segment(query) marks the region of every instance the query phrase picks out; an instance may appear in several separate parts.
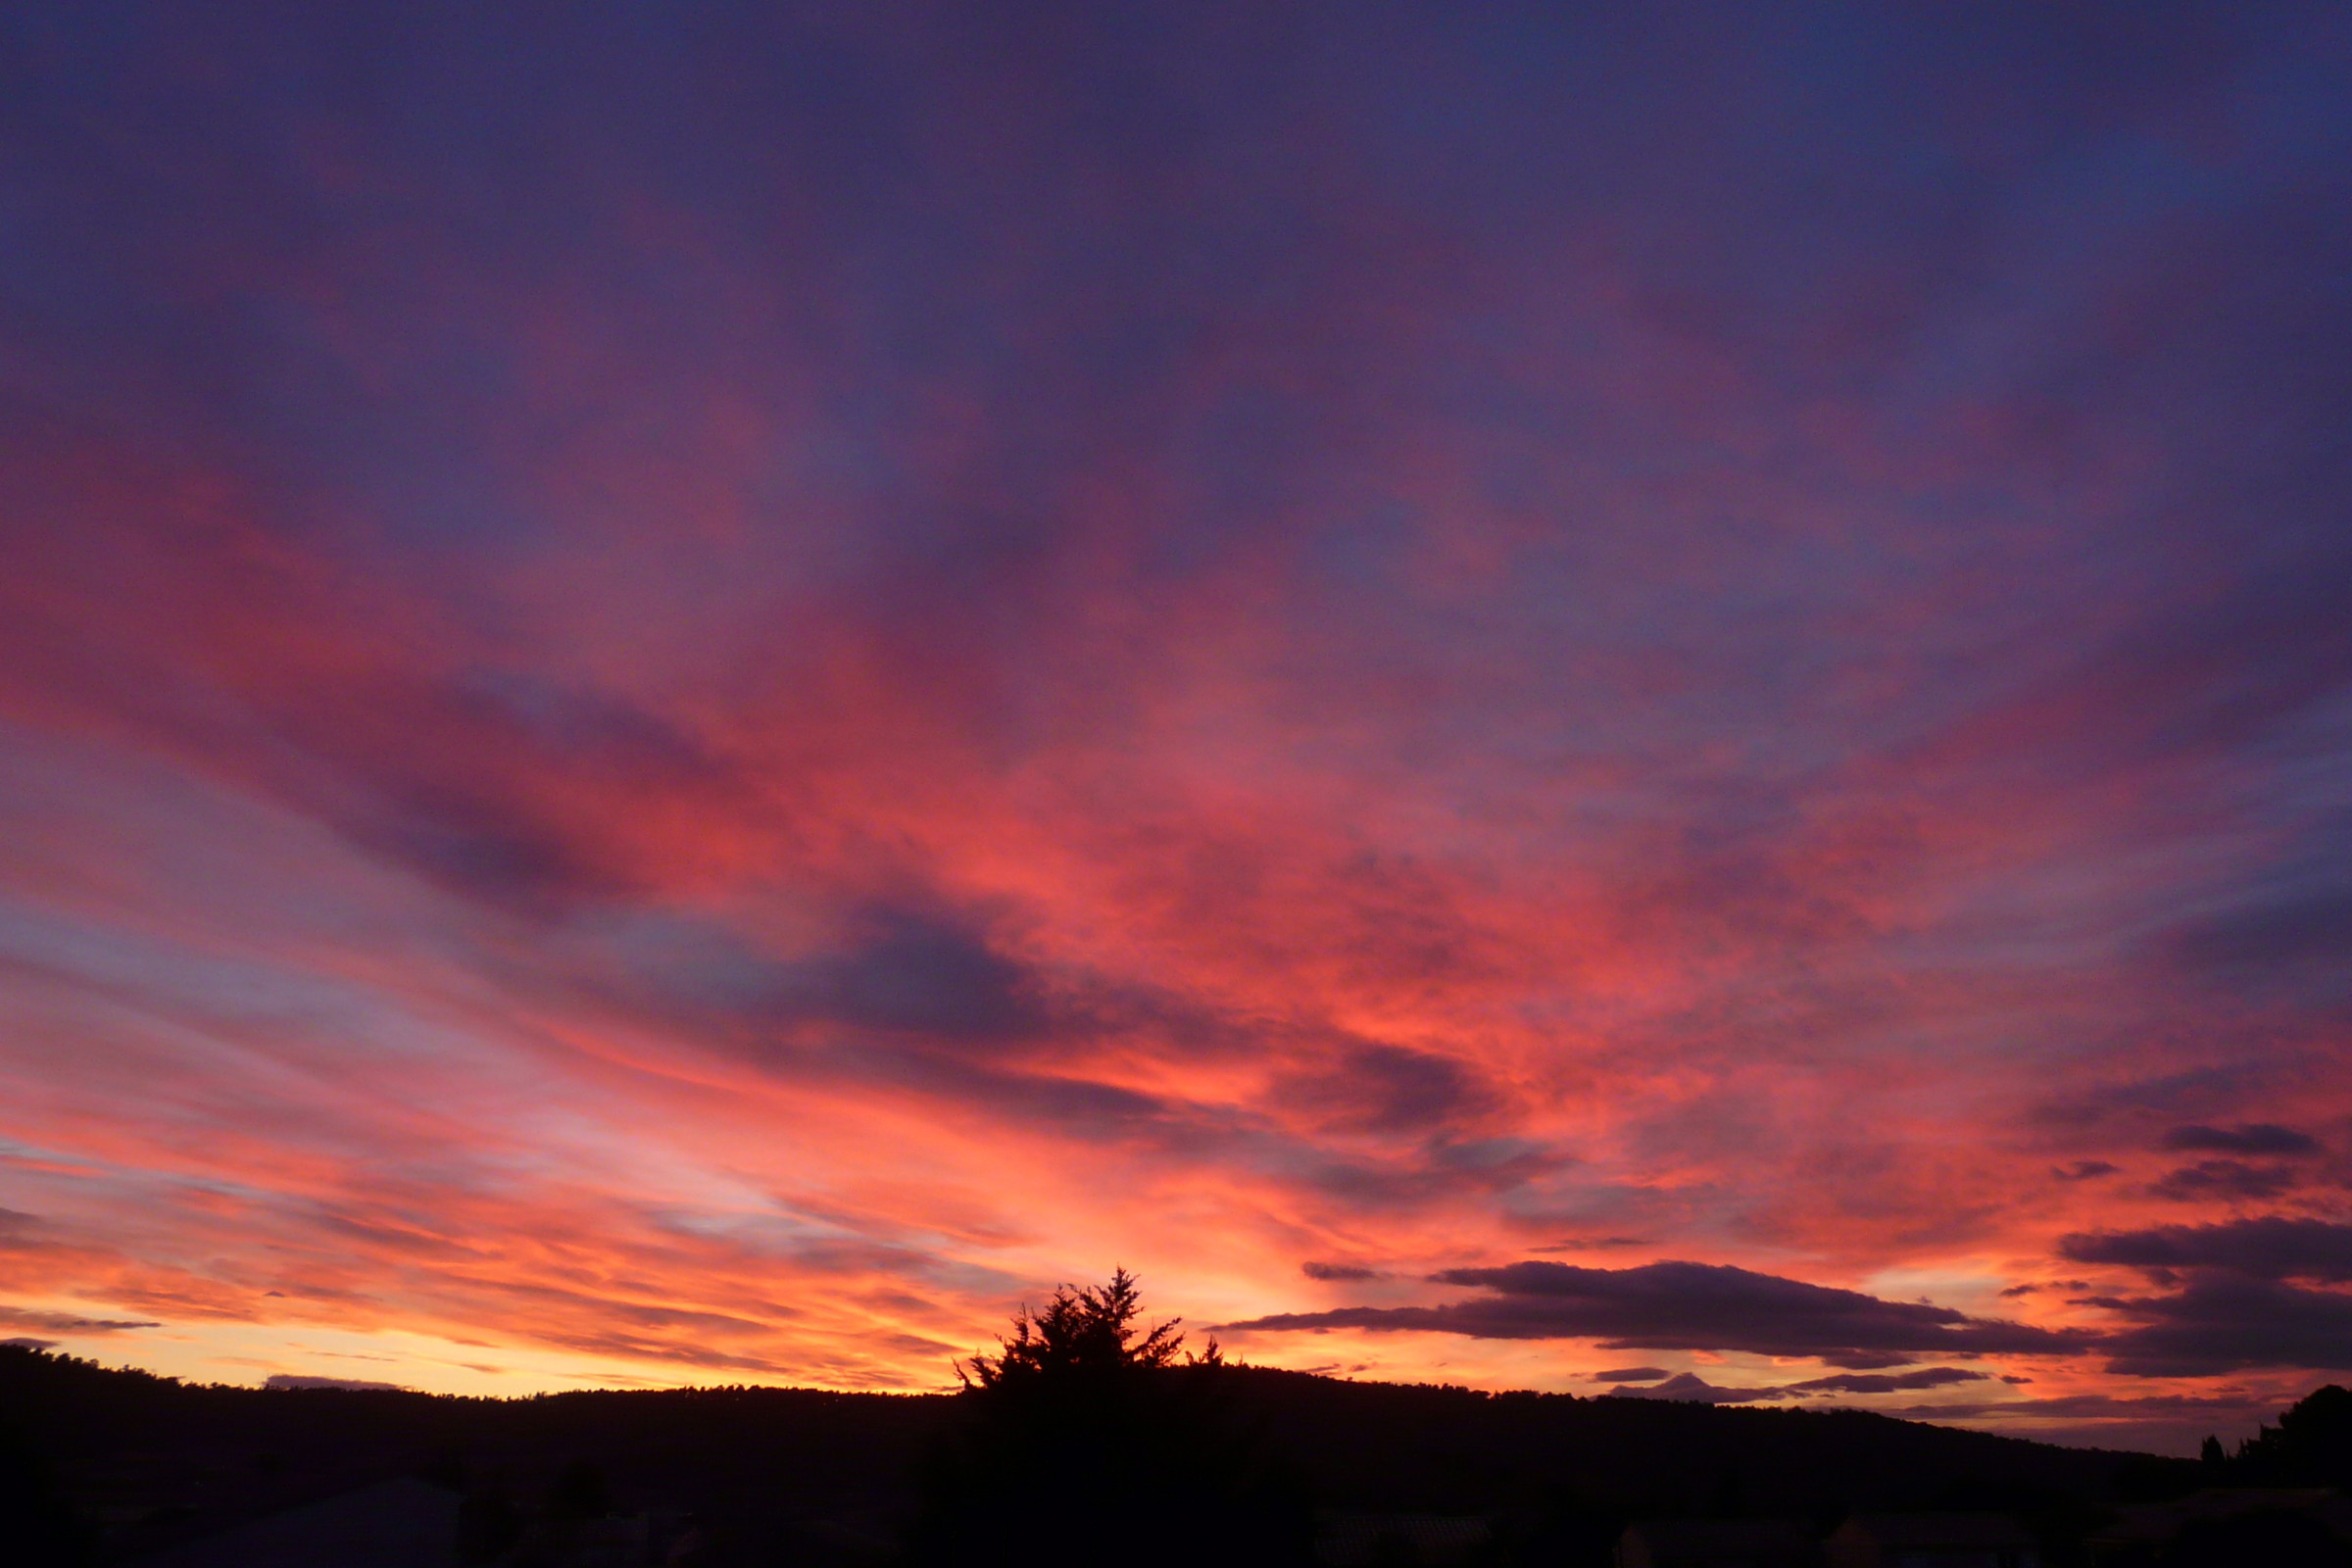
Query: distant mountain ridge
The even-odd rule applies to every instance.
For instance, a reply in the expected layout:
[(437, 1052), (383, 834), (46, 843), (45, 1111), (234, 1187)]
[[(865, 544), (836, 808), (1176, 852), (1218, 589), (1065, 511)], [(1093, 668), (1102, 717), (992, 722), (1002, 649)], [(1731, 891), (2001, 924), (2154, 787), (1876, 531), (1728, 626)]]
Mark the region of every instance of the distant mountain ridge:
[[(908, 1515), (927, 1456), (957, 1418), (957, 1396), (760, 1388), (572, 1393), (502, 1400), (335, 1387), (263, 1390), (194, 1385), (21, 1348), (0, 1348), (0, 1413), (86, 1525), (103, 1529), (99, 1560), (120, 1560), (267, 1512), (394, 1475), (418, 1474), (528, 1507), (566, 1467), (590, 1467), (609, 1482), (615, 1508), (687, 1510), (708, 1523), (711, 1562), (845, 1559), (895, 1537)], [(1549, 1542), (1542, 1561), (1578, 1561), (1631, 1516), (1781, 1516), (1824, 1524), (1851, 1511), (1982, 1506), (2031, 1513), (2092, 1512), (2120, 1499), (2184, 1490), (2198, 1473), (2194, 1462), (2047, 1445), (1899, 1420), (1867, 1412), (1737, 1408), (1639, 1399), (1364, 1383), (1247, 1366), (1167, 1375), (1220, 1377), (1222, 1395), (1319, 1508), (1491, 1516)]]

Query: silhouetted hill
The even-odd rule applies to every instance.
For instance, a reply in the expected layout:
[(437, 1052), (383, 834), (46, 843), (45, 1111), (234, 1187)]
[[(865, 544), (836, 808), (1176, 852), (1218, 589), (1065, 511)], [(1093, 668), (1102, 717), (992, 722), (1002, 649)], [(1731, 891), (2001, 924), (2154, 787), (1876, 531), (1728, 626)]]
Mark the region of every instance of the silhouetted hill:
[(1549, 1503), (1566, 1488), (1634, 1512), (1809, 1511), (1825, 1508), (1883, 1509), (1930, 1505), (1964, 1492), (2098, 1498), (2110, 1495), (2127, 1471), (2190, 1474), (2188, 1463), (2104, 1450), (2075, 1449), (1858, 1412), (1728, 1407), (1665, 1401), (1348, 1382), (1268, 1369), (1243, 1368), (1274, 1445), (1306, 1470), (1319, 1497), (1331, 1505), (1472, 1512)]
[[(80, 1519), (101, 1533), (99, 1560), (118, 1560), (255, 1514), (395, 1474), (427, 1474), (466, 1488), (474, 1507), (528, 1512), (551, 1494), (560, 1473), (584, 1461), (604, 1478), (616, 1508), (689, 1510), (704, 1522), (711, 1562), (841, 1561), (883, 1552), (908, 1520), (923, 1460), (958, 1417), (956, 1397), (755, 1388), (567, 1394), (503, 1400), (343, 1389), (257, 1390), (201, 1386), (0, 1347), (0, 1416), (36, 1449)], [(2195, 1465), (2142, 1455), (2066, 1448), (1850, 1412), (1807, 1412), (1349, 1382), (1239, 1366), (1207, 1374), (1226, 1379), (1224, 1396), (1321, 1507), (1494, 1516), (1507, 1520), (1530, 1561), (1581, 1561), (1629, 1515), (1754, 1513), (1829, 1521), (1846, 1511), (1978, 1503), (2050, 1514), (2095, 1510), (2122, 1494), (2188, 1486)]]

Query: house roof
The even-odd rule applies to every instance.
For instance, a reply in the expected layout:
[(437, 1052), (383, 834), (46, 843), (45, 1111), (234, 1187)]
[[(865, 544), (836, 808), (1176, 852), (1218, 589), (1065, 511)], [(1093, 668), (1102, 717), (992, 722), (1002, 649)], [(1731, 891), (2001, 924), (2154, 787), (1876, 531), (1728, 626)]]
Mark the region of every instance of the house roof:
[(2002, 1547), (2034, 1544), (2034, 1537), (2019, 1521), (2007, 1515), (1990, 1513), (1938, 1513), (1931, 1514), (1872, 1514), (1853, 1517), (1836, 1533), (1839, 1536), (1861, 1534), (1886, 1547)]
[(1811, 1544), (1813, 1537), (1801, 1524), (1788, 1520), (1759, 1519), (1755, 1520), (1658, 1520), (1638, 1522), (1627, 1527), (1626, 1537), (1637, 1537), (1654, 1551), (1678, 1553), (1767, 1548), (1800, 1548)]
[(456, 1493), (420, 1480), (405, 1478), (382, 1482), (271, 1515), (138, 1559), (132, 1568), (314, 1568), (325, 1562), (340, 1568), (447, 1568), (455, 1562), (459, 1497)]
[(2352, 1536), (2352, 1501), (2328, 1488), (2214, 1488), (2163, 1502), (2132, 1505), (2119, 1509), (2115, 1520), (2089, 1537), (2091, 1541), (2113, 1544), (2167, 1542), (2192, 1521), (2230, 1519), (2251, 1513), (2286, 1511), (2311, 1513), (2340, 1536)]
[(1338, 1568), (1381, 1562), (1387, 1552), (1402, 1546), (1416, 1561), (1434, 1563), (1463, 1562), (1493, 1539), (1493, 1525), (1485, 1518), (1416, 1514), (1373, 1514), (1338, 1512), (1318, 1513), (1317, 1559)]

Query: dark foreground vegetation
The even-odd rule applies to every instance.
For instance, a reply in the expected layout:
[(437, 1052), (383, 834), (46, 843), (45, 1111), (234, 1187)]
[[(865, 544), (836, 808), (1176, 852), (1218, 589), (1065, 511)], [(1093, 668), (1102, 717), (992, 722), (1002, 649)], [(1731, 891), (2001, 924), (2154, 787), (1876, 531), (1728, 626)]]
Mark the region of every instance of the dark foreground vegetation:
[(1307, 1563), (1334, 1516), (1431, 1515), (1483, 1521), (1475, 1561), (1599, 1565), (1633, 1518), (1787, 1518), (1824, 1535), (1848, 1515), (1890, 1510), (1993, 1509), (2030, 1522), (2062, 1563), (2119, 1505), (2223, 1484), (2337, 1485), (2352, 1478), (2352, 1395), (2327, 1390), (2239, 1454), (2193, 1461), (2052, 1446), (1875, 1416), (1351, 1383), (1180, 1354), (1173, 1335), (1136, 1329), (1131, 1282), (1106, 1291), (1063, 1293), (969, 1372), (959, 1396), (889, 1396), (749, 1388), (557, 1395), (504, 1401), (349, 1389), (258, 1390), (194, 1386), (22, 1348), (0, 1348), (1, 1500), (11, 1560), (41, 1564), (169, 1561), (237, 1523), (403, 1475), (444, 1487), (457, 1513), (460, 1560), (515, 1565), (653, 1561), (704, 1565), (886, 1562)]

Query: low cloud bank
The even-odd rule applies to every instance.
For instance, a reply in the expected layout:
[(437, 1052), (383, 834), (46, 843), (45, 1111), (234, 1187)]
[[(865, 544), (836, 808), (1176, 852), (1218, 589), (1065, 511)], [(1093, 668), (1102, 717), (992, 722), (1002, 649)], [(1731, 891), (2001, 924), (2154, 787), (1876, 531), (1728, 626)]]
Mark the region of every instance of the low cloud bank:
[(1607, 1390), (1608, 1396), (1663, 1399), (1715, 1404), (1744, 1403), (1831, 1394), (1880, 1394), (1928, 1390), (1959, 1383), (1989, 1380), (1989, 1374), (1956, 1367), (1935, 1367), (1902, 1374), (1838, 1374), (1783, 1386), (1740, 1387), (1715, 1386), (1693, 1373), (1678, 1374), (1652, 1387), (1618, 1386)]
[(2063, 1238), (2059, 1253), (2072, 1261), (2135, 1269), (2162, 1293), (2095, 1299), (2135, 1324), (2108, 1338), (2109, 1369), (2146, 1377), (2205, 1376), (2251, 1368), (2279, 1367), (2331, 1371), (2352, 1369), (2352, 1293), (2325, 1288), (2352, 1283), (2352, 1225), (2275, 1216), (2212, 1224), (2161, 1226), (2132, 1231), (2082, 1233)]
[[(2352, 1226), (2305, 1218), (2266, 1218), (2071, 1235), (2058, 1248), (2068, 1261), (2137, 1270), (2152, 1290), (2076, 1298), (2114, 1314), (2113, 1326), (2049, 1327), (1970, 1315), (1946, 1306), (1893, 1300), (1728, 1266), (1672, 1260), (1614, 1270), (1544, 1261), (1442, 1271), (1430, 1283), (1476, 1288), (1484, 1294), (1431, 1306), (1356, 1307), (1276, 1314), (1228, 1325), (1233, 1331), (1291, 1332), (1342, 1329), (1441, 1332), (1493, 1340), (1589, 1339), (1609, 1349), (1718, 1351), (1813, 1358), (1850, 1373), (1874, 1373), (1931, 1358), (2100, 1353), (2113, 1373), (2155, 1378), (2210, 1376), (2250, 1368), (2352, 1371)], [(1888, 1393), (1973, 1378), (1943, 1367), (1890, 1378), (1842, 1377), (1792, 1387), (1845, 1393)], [(1647, 1391), (1665, 1397), (1677, 1382)]]
[(1501, 1267), (1446, 1270), (1431, 1277), (1434, 1283), (1484, 1288), (1488, 1295), (1435, 1306), (1358, 1307), (1272, 1315), (1229, 1325), (1235, 1331), (1286, 1332), (1350, 1328), (1380, 1331), (1438, 1331), (1485, 1339), (1592, 1338), (1609, 1349), (1721, 1350), (1808, 1357), (1850, 1370), (1876, 1370), (1939, 1356), (2002, 1353), (2065, 1353), (2094, 1347), (2097, 1333), (1979, 1318), (1933, 1304), (1897, 1301), (1724, 1265), (1668, 1260), (1617, 1271), (1531, 1260)]
[(161, 1327), (161, 1323), (153, 1320), (111, 1319), (93, 1318), (72, 1313), (0, 1305), (0, 1329), (12, 1328), (32, 1330), (69, 1337), (94, 1337)]

